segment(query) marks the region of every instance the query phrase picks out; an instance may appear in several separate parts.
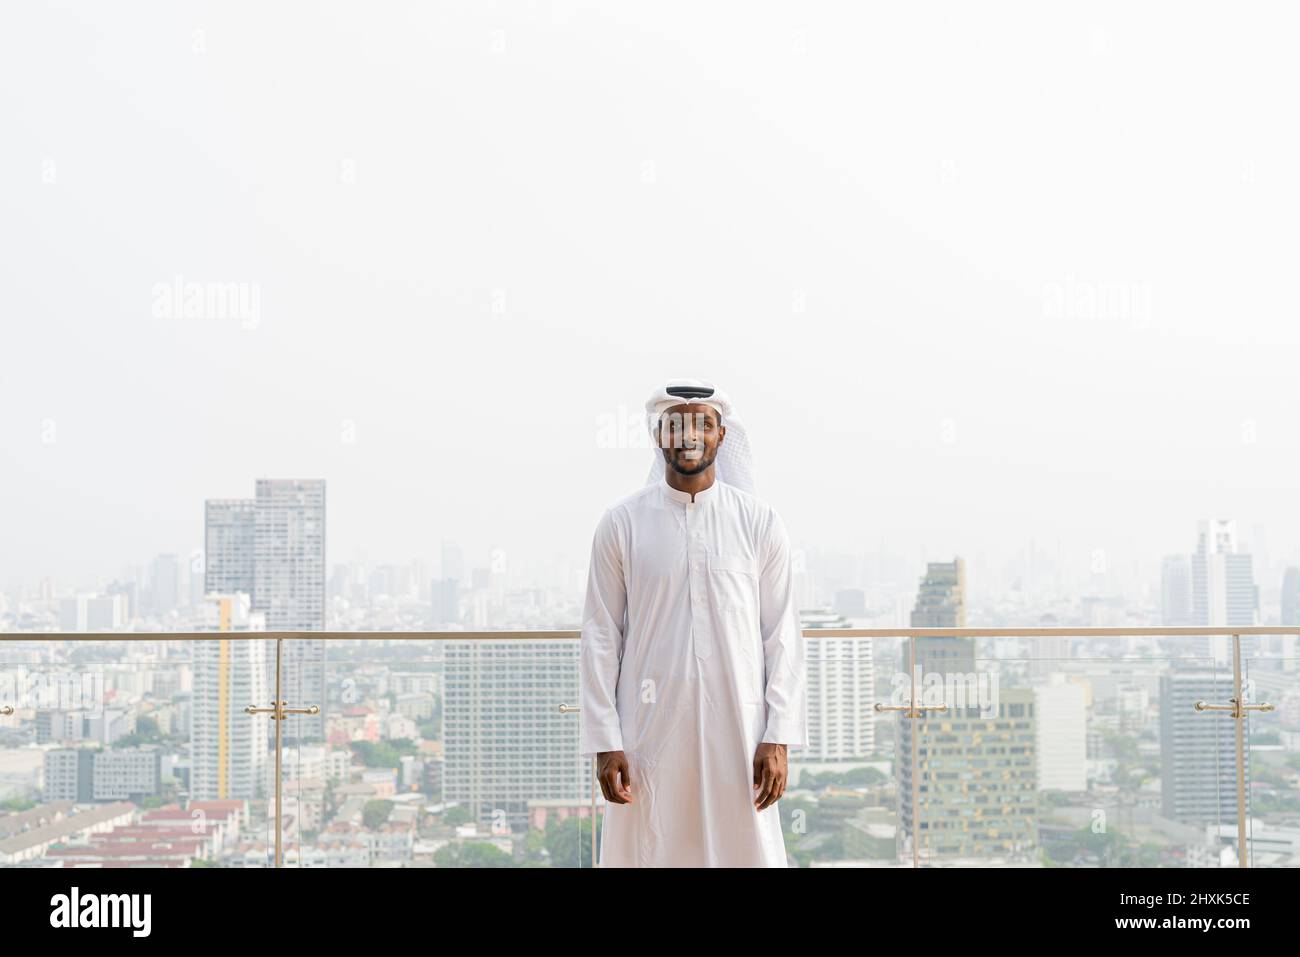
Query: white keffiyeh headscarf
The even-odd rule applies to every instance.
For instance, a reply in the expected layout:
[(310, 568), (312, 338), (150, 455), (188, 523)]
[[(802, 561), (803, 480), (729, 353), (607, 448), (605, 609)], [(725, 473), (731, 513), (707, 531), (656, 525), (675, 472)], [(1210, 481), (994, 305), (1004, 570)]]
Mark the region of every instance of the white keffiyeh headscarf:
[(654, 430), (662, 413), (668, 409), (681, 404), (703, 404), (714, 408), (720, 415), (727, 434), (718, 452), (715, 464), (717, 480), (755, 495), (752, 456), (746, 428), (727, 395), (707, 381), (695, 379), (672, 379), (657, 389), (646, 402), (647, 423), (651, 434), (651, 448), (653, 459), (646, 485), (663, 481), (665, 466), (663, 451), (654, 440)]

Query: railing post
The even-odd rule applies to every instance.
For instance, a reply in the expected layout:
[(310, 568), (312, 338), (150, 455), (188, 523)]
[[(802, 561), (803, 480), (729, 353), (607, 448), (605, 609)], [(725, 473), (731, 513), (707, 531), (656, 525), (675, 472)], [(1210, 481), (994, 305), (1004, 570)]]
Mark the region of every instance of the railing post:
[(283, 721), (287, 715), (314, 715), (319, 713), (319, 706), (312, 705), (306, 708), (288, 708), (281, 696), (282, 656), (283, 638), (276, 638), (275, 669), (275, 695), (271, 708), (260, 708), (250, 705), (244, 709), (247, 714), (269, 713), (275, 725), (275, 792), (274, 796), (275, 838), (275, 868), (280, 869), (283, 865), (282, 842), (282, 731)]
[(1239, 867), (1244, 868), (1248, 867), (1245, 776), (1244, 703), (1242, 680), (1240, 635), (1232, 634), (1234, 703), (1238, 712), (1234, 715), (1237, 789)]
[[(597, 769), (597, 758), (593, 754), (591, 776), (591, 797), (590, 812), (591, 834), (591, 865), (593, 869), (597, 867), (597, 837), (596, 814), (597, 803), (596, 799)], [(559, 707), (560, 714), (580, 713), (581, 707), (571, 707), (562, 703)]]
[(1244, 736), (1246, 715), (1250, 711), (1271, 712), (1275, 707), (1267, 703), (1249, 705), (1244, 702), (1241, 662), (1241, 649), (1240, 634), (1231, 634), (1233, 645), (1233, 694), (1228, 705), (1210, 705), (1203, 701), (1194, 702), (1195, 711), (1228, 711), (1235, 722), (1235, 749), (1237, 794), (1238, 868), (1248, 868), (1245, 769), (1245, 741)]

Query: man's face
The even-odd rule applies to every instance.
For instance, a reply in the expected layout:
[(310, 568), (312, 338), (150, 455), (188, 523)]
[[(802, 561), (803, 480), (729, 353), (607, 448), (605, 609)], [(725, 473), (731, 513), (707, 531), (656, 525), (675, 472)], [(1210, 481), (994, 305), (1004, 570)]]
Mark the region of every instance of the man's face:
[(713, 465), (726, 431), (720, 422), (719, 414), (709, 405), (691, 403), (671, 407), (662, 413), (656, 429), (656, 439), (669, 466), (681, 475), (693, 475), (701, 473)]

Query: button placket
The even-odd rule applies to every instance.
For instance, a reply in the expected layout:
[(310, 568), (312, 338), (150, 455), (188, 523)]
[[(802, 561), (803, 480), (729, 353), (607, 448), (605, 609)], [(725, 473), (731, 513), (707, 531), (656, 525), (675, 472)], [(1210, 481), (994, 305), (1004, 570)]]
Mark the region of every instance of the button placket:
[(712, 651), (712, 636), (706, 600), (707, 593), (705, 560), (700, 525), (702, 520), (696, 504), (691, 502), (686, 507), (688, 557), (692, 600), (692, 630), (695, 655), (701, 660), (709, 658)]

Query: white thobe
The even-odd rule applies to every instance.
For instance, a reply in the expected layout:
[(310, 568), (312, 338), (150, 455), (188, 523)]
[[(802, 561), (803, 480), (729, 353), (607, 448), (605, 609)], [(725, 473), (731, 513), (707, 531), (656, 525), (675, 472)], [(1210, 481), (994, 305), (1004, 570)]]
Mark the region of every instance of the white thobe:
[(631, 495), (605, 512), (594, 535), (581, 637), (580, 749), (585, 756), (622, 749), (629, 763), (633, 804), (606, 804), (600, 858), (602, 866), (787, 866), (778, 806), (756, 811), (752, 761), (760, 741), (806, 747), (804, 642), (795, 602), (788, 535), (776, 511), (756, 497), (719, 481), (693, 497), (662, 480)]

